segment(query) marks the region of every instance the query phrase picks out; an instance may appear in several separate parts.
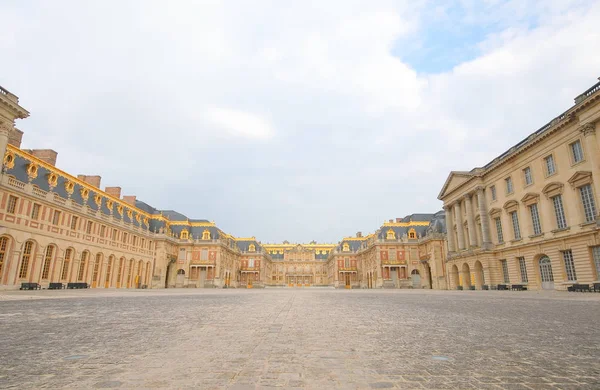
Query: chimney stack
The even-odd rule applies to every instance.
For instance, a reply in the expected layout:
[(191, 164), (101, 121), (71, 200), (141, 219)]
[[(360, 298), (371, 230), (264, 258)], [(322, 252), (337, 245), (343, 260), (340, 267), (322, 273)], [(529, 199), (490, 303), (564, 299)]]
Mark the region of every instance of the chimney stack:
[(79, 174), (81, 175), (77, 175), (77, 178), (97, 188), (100, 188), (101, 178), (101, 176), (97, 175), (85, 175)]
[(121, 187), (105, 187), (105, 192), (110, 195), (116, 198), (120, 199), (121, 195)]
[(45, 162), (53, 166), (57, 165), (56, 164), (57, 156), (57, 152), (51, 149), (24, 149), (24, 151)]
[(393, 219), (389, 219), (389, 223), (393, 223), (395, 221)]
[(357, 238), (361, 238), (362, 236), (362, 232), (357, 232), (356, 235)]
[(14, 128), (9, 134), (9, 138), (8, 143), (18, 148), (20, 148), (22, 140), (23, 135), (23, 131), (20, 130), (16, 128)]
[(132, 196), (123, 196), (124, 203), (125, 202), (133, 206), (135, 206), (136, 198), (136, 196), (134, 195)]
[(402, 219), (400, 218), (396, 218), (396, 222), (399, 223), (400, 223)]

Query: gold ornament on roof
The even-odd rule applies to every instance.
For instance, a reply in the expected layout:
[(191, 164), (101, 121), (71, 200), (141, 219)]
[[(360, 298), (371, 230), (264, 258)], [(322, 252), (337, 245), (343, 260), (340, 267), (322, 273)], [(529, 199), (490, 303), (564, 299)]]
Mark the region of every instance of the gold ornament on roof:
[(38, 177), (38, 167), (35, 163), (31, 163), (27, 165), (27, 174), (30, 181)]
[(48, 185), (52, 188), (56, 187), (58, 180), (58, 175), (55, 173), (49, 173), (47, 176)]
[(107, 200), (106, 203), (107, 208), (112, 212), (114, 203), (113, 202), (112, 200)]
[(140, 214), (136, 214), (135, 218), (138, 223), (141, 223), (141, 216)]
[(65, 189), (66, 192), (70, 195), (72, 195), (74, 191), (75, 185), (72, 181), (66, 181), (64, 185)]
[(149, 221), (148, 217), (144, 217), (143, 222), (145, 225), (148, 225)]
[(99, 208), (101, 207), (102, 203), (102, 196), (98, 194), (94, 196), (94, 201)]
[(122, 216), (123, 214), (123, 206), (121, 205), (117, 205), (117, 210), (118, 214)]
[(15, 161), (15, 157), (13, 153), (9, 151), (5, 154), (4, 158), (3, 163), (7, 170), (11, 169), (14, 167)]
[(82, 187), (80, 190), (80, 194), (83, 200), (86, 201), (88, 200), (89, 196), (89, 190), (86, 188)]
[(127, 210), (127, 215), (130, 220), (134, 219), (133, 218), (133, 211), (130, 209)]

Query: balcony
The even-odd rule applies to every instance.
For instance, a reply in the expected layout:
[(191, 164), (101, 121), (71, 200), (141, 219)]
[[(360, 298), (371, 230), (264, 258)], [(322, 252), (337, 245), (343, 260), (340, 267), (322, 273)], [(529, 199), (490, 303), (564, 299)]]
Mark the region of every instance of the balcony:
[(239, 268), (241, 271), (256, 272), (260, 271), (260, 267), (255, 267), (257, 266), (251, 267), (247, 266), (243, 266)]
[(389, 266), (393, 266), (406, 265), (406, 261), (404, 260), (381, 260), (381, 264), (384, 265)]
[(357, 267), (340, 267), (339, 270), (341, 272), (345, 272), (343, 271), (350, 272), (357, 272)]

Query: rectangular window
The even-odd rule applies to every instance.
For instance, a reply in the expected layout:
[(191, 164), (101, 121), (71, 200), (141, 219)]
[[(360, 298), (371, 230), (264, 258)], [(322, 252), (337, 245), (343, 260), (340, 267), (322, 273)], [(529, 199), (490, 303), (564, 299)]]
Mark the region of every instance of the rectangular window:
[(91, 221), (87, 221), (86, 232), (88, 234), (92, 234), (93, 226), (93, 222)]
[(520, 271), (521, 277), (521, 282), (523, 283), (527, 283), (528, 281), (527, 271), (526, 266), (525, 259), (524, 257), (520, 257), (518, 258)]
[(592, 247), (592, 252), (596, 273), (596, 280), (600, 280), (600, 246), (594, 246), (596, 247)]
[(504, 242), (503, 235), (501, 219), (498, 217), (499, 218), (495, 218), (496, 229), (497, 233), (498, 243), (500, 244)]
[(519, 224), (518, 215), (516, 211), (514, 211), (510, 213), (513, 228), (514, 238), (516, 240), (522, 239), (521, 238), (520, 228)]
[(350, 262), (349, 258), (345, 258), (345, 268), (350, 268)]
[(117, 237), (117, 229), (114, 229), (113, 227), (112, 234), (112, 240), (115, 241), (116, 241)]
[(105, 225), (101, 225), (100, 230), (100, 237), (104, 237), (105, 235), (106, 226)]
[(201, 260), (205, 260), (204, 261), (208, 260), (208, 249), (202, 249), (201, 252)]
[(558, 229), (565, 229), (567, 226), (561, 195), (557, 195), (557, 196), (551, 198), (553, 203), (557, 222), (557, 225)]
[(583, 206), (585, 218), (585, 222), (591, 222), (595, 221), (596, 217), (596, 213), (595, 204), (593, 196), (592, 188), (590, 184), (587, 184), (579, 188), (581, 199)]
[(532, 221), (533, 231), (534, 235), (539, 235), (542, 233), (540, 220), (539, 215), (539, 214), (537, 203), (529, 206), (530, 213)]
[(571, 144), (570, 145), (571, 153), (573, 161), (573, 163), (577, 163), (583, 161), (583, 152), (581, 142), (578, 140)]
[(140, 246), (143, 250), (145, 247), (145, 239), (143, 238), (141, 238), (140, 242)]
[(124, 232), (122, 235), (122, 241), (123, 243), (127, 243), (128, 235), (128, 234)]
[(492, 200), (496, 200), (497, 198), (496, 189), (495, 185), (491, 185), (493, 186), (490, 186), (490, 190), (491, 198)]
[(548, 176), (553, 175), (556, 171), (553, 155), (550, 155), (544, 158), (546, 169), (546, 175)]
[(506, 260), (500, 260), (501, 265), (502, 267), (503, 277), (504, 283), (510, 283), (509, 274), (507, 262)]
[(510, 177), (509, 177), (505, 179), (506, 187), (506, 193), (508, 194), (512, 194), (514, 189), (513, 188), (512, 178)]
[(133, 235), (135, 236), (132, 236), (132, 245), (135, 246), (137, 245), (137, 236)]
[(571, 250), (567, 250), (562, 252), (568, 281), (576, 281), (577, 279), (575, 269), (572, 252)]
[(71, 230), (75, 230), (77, 229), (78, 217), (76, 216), (72, 216), (71, 219)]
[(34, 203), (33, 206), (31, 215), (31, 219), (34, 220), (38, 220), (41, 206), (40, 204)]
[(531, 185), (533, 182), (532, 174), (531, 169), (530, 167), (526, 167), (523, 171), (525, 182), (526, 185)]
[(61, 212), (57, 210), (55, 210), (53, 216), (52, 224), (55, 225), (59, 225)]
[(10, 195), (9, 198), (7, 210), (7, 213), (14, 214), (15, 214), (18, 198), (14, 196)]

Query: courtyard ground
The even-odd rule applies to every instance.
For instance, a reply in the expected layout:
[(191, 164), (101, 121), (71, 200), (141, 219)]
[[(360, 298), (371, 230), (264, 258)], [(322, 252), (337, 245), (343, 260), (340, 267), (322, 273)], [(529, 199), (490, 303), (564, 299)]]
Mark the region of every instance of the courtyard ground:
[(114, 290), (0, 291), (0, 388), (214, 388), (245, 389), (280, 387), (321, 389), (390, 388), (421, 389), (600, 389), (600, 294), (554, 292), (363, 290), (297, 289), (229, 290)]

